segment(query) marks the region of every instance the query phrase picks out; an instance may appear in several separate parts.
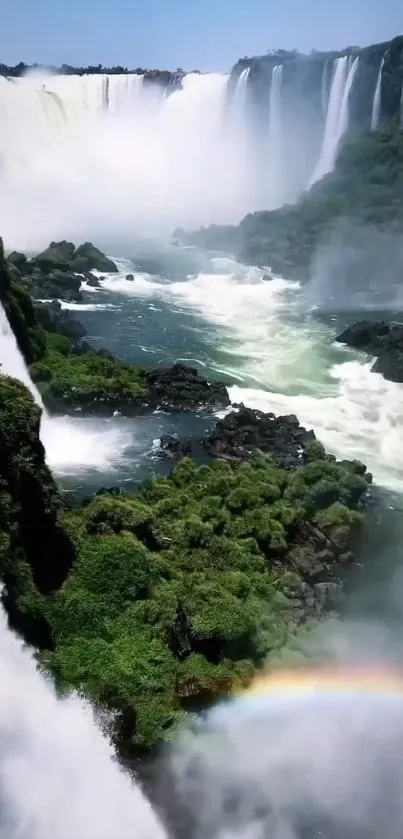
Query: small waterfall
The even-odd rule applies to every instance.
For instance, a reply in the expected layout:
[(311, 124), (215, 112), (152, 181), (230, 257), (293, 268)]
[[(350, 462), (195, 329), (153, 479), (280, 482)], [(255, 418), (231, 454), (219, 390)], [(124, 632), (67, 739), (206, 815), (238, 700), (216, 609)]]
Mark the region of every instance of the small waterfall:
[(333, 75), (322, 145), (319, 161), (309, 184), (310, 186), (333, 169), (340, 141), (348, 126), (348, 119), (349, 115), (348, 108), (349, 98), (359, 61), (358, 55), (353, 61), (351, 56), (342, 56), (334, 60)]
[(0, 372), (17, 379), (24, 384), (31, 393), (37, 405), (43, 409), (43, 404), (41, 396), (31, 379), (28, 369), (18, 347), (16, 339), (8, 321), (8, 318), (2, 305), (0, 302)]
[(381, 103), (382, 81), (382, 74), (385, 58), (385, 56), (383, 56), (380, 66), (375, 89), (373, 103), (371, 119), (371, 131), (377, 130), (379, 124), (381, 113)]
[(349, 119), (349, 99), (358, 67), (359, 63), (359, 59), (358, 55), (353, 61), (350, 55), (349, 60), (347, 78), (343, 94), (341, 106), (340, 115), (335, 152), (335, 158), (337, 153), (339, 144), (341, 139), (347, 130)]
[(270, 138), (280, 139), (281, 131), (281, 124), (282, 120), (281, 113), (281, 96), (283, 72), (283, 65), (277, 65), (273, 67), (271, 79), (269, 109), (269, 134)]
[(280, 64), (273, 67), (271, 77), (269, 100), (269, 127), (268, 150), (269, 187), (268, 202), (268, 208), (278, 206), (282, 203), (282, 194), (284, 186), (282, 168), (282, 97), (283, 65)]
[(39, 673), (32, 655), (8, 628), (5, 613), (0, 610), (0, 838), (16, 839), (96, 839), (166, 839), (165, 831), (140, 787), (118, 766), (108, 739), (98, 729), (90, 706), (74, 696), (58, 699), (51, 683)]
[(324, 64), (322, 77), (321, 94), (321, 107), (323, 116), (326, 117), (327, 112), (329, 95), (328, 86), (328, 73), (329, 61), (330, 60), (326, 59)]
[(236, 120), (243, 122), (245, 108), (247, 101), (247, 94), (248, 82), (250, 71), (250, 67), (246, 67), (240, 74), (237, 80), (234, 92), (233, 94), (231, 110)]

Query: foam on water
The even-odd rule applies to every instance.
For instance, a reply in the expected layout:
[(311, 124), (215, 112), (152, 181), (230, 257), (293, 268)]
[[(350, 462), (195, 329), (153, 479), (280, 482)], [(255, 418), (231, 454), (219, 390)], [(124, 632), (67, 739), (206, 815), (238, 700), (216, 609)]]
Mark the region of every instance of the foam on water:
[(90, 419), (81, 417), (49, 417), (43, 415), (41, 425), (41, 438), (45, 448), (47, 464), (58, 476), (84, 473), (89, 470), (95, 470), (101, 472), (112, 472), (118, 469), (122, 462), (126, 451), (132, 447), (135, 432), (133, 424), (123, 423), (116, 418), (105, 419), (95, 417)]
[(229, 259), (212, 259), (212, 272), (191, 276), (184, 282), (163, 282), (139, 273), (131, 283), (122, 275), (109, 275), (101, 284), (111, 292), (144, 298), (159, 298), (180, 311), (192, 312), (218, 328), (217, 344), (220, 348), (222, 362), (212, 364), (217, 371), (229, 375), (240, 384), (229, 389), (232, 402), (243, 402), (251, 407), (280, 414), (295, 413), (301, 422), (312, 428), (329, 450), (340, 457), (355, 457), (363, 460), (374, 474), (377, 482), (393, 490), (401, 490), (403, 486), (403, 385), (385, 381), (380, 375), (372, 373), (367, 358), (334, 345), (334, 336), (328, 327), (302, 312), (298, 284), (276, 277), (271, 280), (263, 279), (264, 269), (244, 266)]

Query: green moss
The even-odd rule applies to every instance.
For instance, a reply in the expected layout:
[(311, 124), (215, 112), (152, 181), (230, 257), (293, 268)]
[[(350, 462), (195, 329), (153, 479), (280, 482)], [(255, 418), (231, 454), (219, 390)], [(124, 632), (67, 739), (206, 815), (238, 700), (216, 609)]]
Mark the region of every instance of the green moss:
[(94, 402), (112, 403), (116, 401), (128, 402), (145, 394), (147, 389), (143, 370), (135, 365), (125, 363), (116, 358), (95, 351), (78, 354), (71, 350), (69, 339), (61, 335), (46, 332), (46, 350), (39, 361), (31, 365), (30, 369), (32, 377), (37, 384), (45, 399), (50, 405), (64, 403), (68, 405), (89, 405)]
[(62, 587), (46, 599), (42, 610), (52, 630), (54, 650), (45, 658), (61, 686), (73, 686), (106, 706), (129, 709), (133, 719), (125, 743), (127, 748), (144, 749), (167, 737), (183, 717), (183, 712), (197, 708), (246, 684), (257, 667), (288, 644), (298, 628), (292, 606), (302, 578), (287, 566), (287, 553), (298, 537), (301, 519), (311, 519), (317, 527), (355, 526), (359, 517), (354, 510), (354, 493), (343, 499), (355, 469), (325, 459), (313, 460), (293, 474), (278, 468), (270, 458), (259, 455), (246, 464), (234, 465), (219, 461), (200, 467), (189, 458), (183, 459), (168, 478), (150, 480), (135, 495), (98, 497), (82, 509), (64, 513), (63, 526), (76, 545), (77, 561)]

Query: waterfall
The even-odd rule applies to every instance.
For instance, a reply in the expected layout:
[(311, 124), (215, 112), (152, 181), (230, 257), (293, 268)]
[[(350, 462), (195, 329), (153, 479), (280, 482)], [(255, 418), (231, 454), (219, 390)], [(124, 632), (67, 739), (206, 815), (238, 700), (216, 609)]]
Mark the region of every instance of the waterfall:
[(190, 73), (183, 78), (181, 88), (167, 95), (159, 84), (143, 84), (142, 76), (133, 74), (66, 76), (26, 76), (12, 81), (0, 76), (0, 211), (3, 237), (11, 249), (37, 250), (58, 239), (116, 241), (118, 249), (132, 240), (133, 231), (147, 236), (170, 235), (176, 226), (194, 228), (211, 223), (237, 223), (253, 206), (250, 171), (253, 161), (245, 153), (245, 107), (249, 67), (238, 78), (232, 107), (227, 107), (228, 76), (220, 73)]
[(0, 371), (22, 382), (31, 393), (36, 403), (42, 410), (40, 436), (45, 449), (47, 463), (59, 476), (72, 473), (76, 475), (82, 471), (95, 470), (108, 471), (116, 456), (116, 452), (123, 451), (131, 446), (131, 435), (118, 425), (112, 425), (104, 422), (98, 423), (92, 419), (87, 419), (79, 415), (72, 417), (48, 416), (40, 394), (32, 380), (3, 307), (0, 302)]
[(32, 381), (27, 367), (18, 347), (16, 339), (8, 321), (9, 320), (0, 301), (0, 372), (17, 379), (24, 384), (31, 393), (37, 405), (43, 409), (43, 403), (39, 392)]
[(383, 56), (380, 66), (375, 89), (373, 103), (371, 119), (371, 130), (375, 130), (378, 128), (381, 114), (381, 103), (382, 81), (382, 72), (385, 60), (385, 56)]
[(358, 55), (353, 61), (351, 56), (343, 56), (335, 59), (325, 125), (323, 141), (319, 160), (310, 182), (310, 186), (333, 169), (340, 141), (348, 126), (348, 120), (349, 114), (348, 110), (349, 98), (359, 61)]
[(328, 90), (328, 69), (329, 63), (327, 58), (324, 64), (322, 77), (321, 94), (321, 107), (323, 116), (326, 117), (328, 102), (329, 93)]
[(269, 197), (268, 202), (268, 209), (278, 206), (282, 203), (284, 184), (282, 161), (282, 96), (283, 64), (273, 66), (271, 77), (269, 100), (269, 123), (268, 156), (269, 187), (268, 192)]
[(0, 835), (9, 839), (86, 839), (164, 839), (166, 834), (150, 804), (137, 785), (117, 766), (109, 740), (97, 729), (90, 705), (73, 696), (59, 700), (51, 683), (39, 673), (32, 655), (8, 628), (4, 611), (0, 610)]

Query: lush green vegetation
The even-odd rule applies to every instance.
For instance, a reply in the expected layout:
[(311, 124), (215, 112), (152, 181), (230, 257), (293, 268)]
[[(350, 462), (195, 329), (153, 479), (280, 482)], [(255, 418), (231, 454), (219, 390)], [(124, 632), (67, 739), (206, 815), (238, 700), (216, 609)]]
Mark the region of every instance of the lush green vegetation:
[(111, 355), (95, 351), (77, 352), (68, 336), (42, 331), (45, 336), (45, 347), (41, 358), (30, 366), (31, 375), (41, 391), (47, 405), (91, 405), (95, 402), (103, 402), (109, 404), (121, 401), (127, 403), (146, 393), (147, 387), (143, 370), (131, 364), (125, 363)]
[[(326, 456), (317, 442), (312, 449), (313, 461), (292, 474), (276, 467), (270, 458), (257, 454), (253, 461), (236, 466), (220, 461), (200, 467), (190, 459), (183, 459), (168, 478), (149, 480), (137, 494), (129, 496), (102, 494), (85, 507), (63, 514), (63, 524), (76, 549), (78, 559), (61, 589), (44, 600), (44, 614), (51, 628), (54, 649), (43, 657), (62, 686), (74, 686), (107, 706), (126, 711), (126, 748), (147, 748), (170, 735), (185, 714), (246, 683), (266, 657), (283, 648), (299, 624), (293, 610), (304, 574), (312, 558), (312, 548), (300, 524), (309, 521), (329, 533), (342, 530), (352, 536), (362, 520), (355, 505), (367, 486), (358, 464), (340, 465)], [(297, 546), (298, 562), (289, 551)]]
[[(353, 243), (358, 249), (361, 243), (356, 228), (376, 228), (396, 231), (401, 235), (403, 231), (403, 131), (396, 129), (381, 132), (373, 132), (351, 139), (342, 146), (334, 171), (313, 186), (295, 205), (285, 206), (277, 210), (257, 212), (246, 216), (237, 228), (213, 227), (200, 231), (189, 238), (208, 247), (235, 250), (240, 258), (248, 262), (271, 265), (274, 271), (289, 274), (308, 275), (313, 257), (319, 245), (325, 244), (336, 231), (345, 244)], [(367, 249), (368, 243), (366, 239), (363, 250)]]

